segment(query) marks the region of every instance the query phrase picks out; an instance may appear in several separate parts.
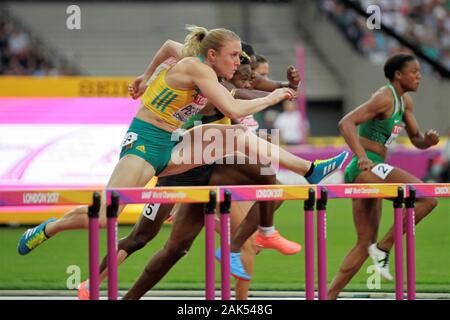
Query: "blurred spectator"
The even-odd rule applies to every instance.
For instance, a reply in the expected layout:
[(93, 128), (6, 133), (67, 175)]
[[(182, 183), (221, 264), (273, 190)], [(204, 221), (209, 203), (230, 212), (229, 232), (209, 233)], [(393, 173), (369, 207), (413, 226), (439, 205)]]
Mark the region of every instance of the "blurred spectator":
[(4, 17), (0, 16), (0, 75), (21, 75), (44, 76), (52, 76), (72, 74), (68, 69), (63, 67), (59, 68), (54, 67), (52, 63), (42, 52), (34, 40), (23, 30), (14, 25)]
[[(364, 10), (370, 5), (380, 6), (382, 23), (394, 29), (397, 33), (416, 45), (420, 46), (431, 59), (438, 60), (449, 68), (450, 64), (450, 1), (446, 0), (362, 0), (357, 1)], [(320, 0), (320, 6), (338, 26), (356, 50), (367, 56), (372, 62), (380, 64), (389, 56), (395, 52), (406, 50), (395, 40), (378, 31), (367, 29), (365, 17), (359, 16), (352, 10), (335, 0)], [(425, 65), (422, 73), (430, 73), (432, 69)]]
[(290, 145), (298, 145), (302, 140), (302, 134), (301, 125), (302, 127), (301, 119), (301, 115), (297, 108), (296, 102), (294, 100), (292, 101), (287, 100), (283, 102), (283, 113), (279, 114), (274, 123), (274, 128), (280, 129), (280, 137), (283, 144)]
[(270, 129), (274, 128), (274, 123), (280, 113), (280, 112), (276, 110), (278, 108), (279, 104), (275, 105), (277, 106), (270, 108), (272, 109), (265, 110), (262, 112), (261, 113), (261, 114), (263, 118), (263, 125), (259, 126), (262, 128), (271, 130)]

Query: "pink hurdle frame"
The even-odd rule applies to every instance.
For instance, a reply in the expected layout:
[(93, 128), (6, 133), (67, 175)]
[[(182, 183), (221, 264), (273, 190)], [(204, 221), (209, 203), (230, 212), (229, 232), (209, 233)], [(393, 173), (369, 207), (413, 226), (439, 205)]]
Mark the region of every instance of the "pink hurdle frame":
[(406, 214), (406, 243), (407, 265), (407, 300), (415, 300), (416, 298), (415, 266), (415, 219), (414, 204), (416, 197), (416, 192), (415, 187), (409, 186), (409, 195), (405, 202)]
[(108, 300), (118, 300), (118, 274), (117, 251), (118, 247), (117, 240), (117, 221), (119, 202), (119, 197), (116, 192), (113, 191), (111, 194), (111, 204), (107, 206), (107, 253), (108, 279)]
[(222, 300), (230, 300), (231, 296), (230, 273), (231, 273), (230, 266), (230, 214), (231, 198), (231, 194), (228, 190), (224, 190), (224, 201), (221, 202), (220, 207), (220, 216), (221, 254), (221, 294)]
[(398, 192), (398, 197), (394, 201), (394, 237), (395, 259), (395, 292), (396, 300), (404, 300), (404, 277), (403, 246), (403, 213), (404, 191), (403, 187), (399, 187)]
[(211, 190), (210, 195), (210, 199), (209, 203), (205, 207), (205, 294), (206, 300), (215, 300), (215, 219), (216, 197), (216, 192)]
[(317, 235), (318, 257), (318, 300), (327, 300), (327, 272), (326, 261), (327, 257), (326, 252), (326, 212), (327, 196), (328, 194), (326, 188), (320, 188), (320, 197), (317, 201), (316, 207), (317, 211)]
[(101, 203), (100, 195), (96, 192), (94, 192), (93, 197), (93, 204), (88, 207), (88, 211), (89, 223), (88, 227), (89, 239), (89, 294), (91, 300), (99, 300), (99, 286), (100, 282), (99, 269), (99, 220), (100, 201)]
[(311, 188), (309, 191), (309, 199), (305, 200), (304, 205), (305, 234), (305, 290), (306, 300), (314, 300), (314, 238), (314, 213), (315, 191)]

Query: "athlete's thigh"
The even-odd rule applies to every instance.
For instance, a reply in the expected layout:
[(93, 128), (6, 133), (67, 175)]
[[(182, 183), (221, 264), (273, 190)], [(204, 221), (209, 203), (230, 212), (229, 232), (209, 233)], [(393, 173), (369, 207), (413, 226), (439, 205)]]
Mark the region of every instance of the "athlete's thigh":
[(174, 222), (172, 227), (172, 231), (169, 240), (170, 242), (181, 243), (181, 242), (190, 244), (195, 238), (198, 234), (202, 228), (204, 224), (204, 204), (196, 203), (183, 203), (179, 208)]
[(257, 205), (255, 202), (251, 201), (238, 201), (240, 202), (234, 201), (236, 202), (232, 202), (230, 210), (230, 218), (231, 222), (230, 225), (230, 229), (233, 234), (236, 229), (237, 229), (242, 221), (247, 215), (253, 205)]
[(381, 215), (382, 203), (382, 199), (352, 199), (352, 206), (353, 220), (354, 224), (357, 234), (359, 240), (366, 240), (371, 243), (375, 242), (377, 236)]
[(386, 176), (384, 179), (378, 176), (369, 170), (361, 172), (355, 180), (354, 183), (421, 183), (422, 181), (418, 178), (407, 172), (402, 169), (394, 167)]
[(230, 125), (208, 124), (194, 127), (183, 134), (181, 142), (176, 145), (172, 150), (171, 159), (165, 169), (160, 174), (160, 176), (166, 176), (181, 173), (199, 166), (212, 163), (226, 156), (226, 145), (235, 146), (237, 142), (237, 135), (233, 135), (236, 129), (246, 130), (242, 125)]
[[(135, 155), (126, 155), (121, 158), (115, 167), (106, 186), (107, 188), (111, 188), (144, 187), (155, 174), (155, 168), (145, 160)], [(119, 214), (124, 210), (125, 205), (120, 205), (118, 209)], [(101, 213), (102, 219), (104, 219), (105, 210), (102, 208)], [(105, 199), (102, 199), (102, 207), (105, 207)]]
[(152, 165), (145, 160), (137, 156), (133, 155), (127, 155), (121, 158), (115, 167), (113, 172), (107, 184), (107, 187), (142, 187), (155, 175), (155, 170)]
[(133, 235), (138, 236), (149, 234), (159, 230), (161, 226), (168, 217), (174, 206), (174, 204), (148, 204), (144, 206), (142, 214), (140, 216), (138, 221), (133, 228), (132, 233)]

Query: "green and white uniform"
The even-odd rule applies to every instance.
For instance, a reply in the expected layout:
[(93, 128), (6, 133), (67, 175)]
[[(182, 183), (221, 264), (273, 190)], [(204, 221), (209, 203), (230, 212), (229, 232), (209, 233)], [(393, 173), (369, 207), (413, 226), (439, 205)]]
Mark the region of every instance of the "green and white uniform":
[[(372, 119), (358, 126), (358, 135), (367, 139), (386, 146), (387, 148), (397, 138), (404, 126), (403, 119), (404, 113), (405, 111), (403, 97), (399, 99), (393, 86), (390, 83), (386, 85), (393, 93), (395, 102), (394, 111), (390, 118), (384, 119)], [(345, 170), (345, 183), (352, 183), (362, 171), (358, 167), (358, 158), (354, 155), (351, 161)], [(382, 156), (370, 151), (366, 151), (366, 156), (376, 164), (382, 163), (386, 160)]]

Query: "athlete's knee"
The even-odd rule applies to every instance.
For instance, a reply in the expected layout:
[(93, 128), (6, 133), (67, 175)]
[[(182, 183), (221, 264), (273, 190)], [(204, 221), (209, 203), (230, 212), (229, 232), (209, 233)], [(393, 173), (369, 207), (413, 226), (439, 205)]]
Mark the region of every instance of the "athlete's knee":
[(347, 259), (346, 258), (347, 262), (341, 265), (339, 269), (340, 273), (348, 274), (352, 275), (357, 273), (360, 269), (369, 256), (368, 251), (368, 247), (371, 243), (370, 244), (366, 242), (358, 242), (351, 252), (356, 253), (356, 255), (353, 255), (353, 259), (351, 261)]
[(429, 207), (430, 212), (431, 211), (438, 205), (438, 201), (437, 198), (427, 198), (426, 201)]
[(189, 251), (192, 244), (192, 241), (188, 241), (188, 240), (178, 242), (172, 241), (169, 240), (165, 245), (164, 247), (164, 251), (171, 257), (177, 260), (181, 258), (186, 255)]
[(417, 205), (421, 204), (425, 210), (426, 214), (430, 213), (433, 209), (437, 206), (438, 202), (436, 198), (423, 198), (417, 200), (416, 205)]
[(151, 239), (146, 235), (130, 235), (125, 238), (121, 239), (118, 244), (119, 248), (127, 252), (128, 254), (129, 255), (143, 248)]

